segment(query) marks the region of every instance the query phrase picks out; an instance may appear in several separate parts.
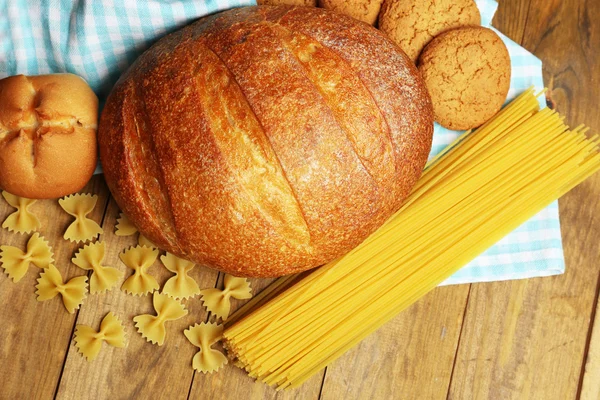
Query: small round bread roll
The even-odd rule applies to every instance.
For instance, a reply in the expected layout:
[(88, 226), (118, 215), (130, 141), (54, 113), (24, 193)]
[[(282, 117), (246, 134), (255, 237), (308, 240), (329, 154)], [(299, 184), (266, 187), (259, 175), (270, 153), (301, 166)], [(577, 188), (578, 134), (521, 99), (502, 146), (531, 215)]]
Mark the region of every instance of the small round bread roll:
[(480, 14), (474, 0), (384, 0), (379, 18), (379, 29), (384, 32), (404, 50), (411, 59), (415, 62), (424, 47), (436, 36), (444, 31), (468, 25), (480, 25), (481, 21)]
[(383, 0), (318, 0), (319, 6), (323, 8), (333, 10), (352, 17), (358, 20), (374, 25), (377, 20)]
[(83, 79), (73, 74), (50, 74), (52, 75), (30, 76), (18, 75), (0, 79), (0, 188), (18, 196), (37, 199), (61, 197), (77, 191), (84, 187), (94, 172), (97, 160), (97, 150), (96, 135), (98, 111), (98, 98)]
[(455, 130), (466, 130), (480, 126), (497, 113), (505, 101), (510, 86), (511, 66), (509, 53), (501, 38), (491, 29), (480, 27), (465, 27), (446, 32), (433, 39), (422, 52), (417, 65), (427, 87), (432, 100), (435, 120), (443, 126)]

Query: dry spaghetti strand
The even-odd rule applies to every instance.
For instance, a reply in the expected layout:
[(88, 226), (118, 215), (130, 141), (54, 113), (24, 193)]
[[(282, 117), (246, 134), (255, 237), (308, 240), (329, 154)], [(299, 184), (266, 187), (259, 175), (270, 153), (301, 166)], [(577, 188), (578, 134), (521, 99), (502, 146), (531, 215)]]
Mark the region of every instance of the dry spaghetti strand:
[(433, 159), (401, 209), (378, 230), (350, 253), (314, 271), (279, 280), (253, 303), (241, 310), (227, 326), (223, 334), (225, 345), (252, 377), (280, 388), (296, 387), (360, 341), (550, 203), (600, 169), (599, 141), (597, 136), (587, 137), (587, 128), (581, 126), (571, 130), (557, 113), (548, 109), (540, 110), (536, 96), (530, 88), (478, 130), (464, 134), (439, 156)]

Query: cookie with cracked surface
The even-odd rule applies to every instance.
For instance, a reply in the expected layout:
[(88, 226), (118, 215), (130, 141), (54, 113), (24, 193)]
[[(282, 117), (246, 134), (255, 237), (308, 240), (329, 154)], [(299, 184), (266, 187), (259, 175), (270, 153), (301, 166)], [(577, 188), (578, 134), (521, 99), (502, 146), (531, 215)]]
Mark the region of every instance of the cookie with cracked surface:
[(416, 61), (423, 48), (436, 36), (445, 31), (463, 26), (474, 25), (480, 25), (481, 21), (480, 14), (474, 0), (384, 0), (379, 17), (379, 29), (383, 31), (406, 52), (412, 60)]
[(383, 0), (318, 0), (319, 7), (336, 11), (354, 18), (361, 21), (374, 25), (377, 20)]
[(417, 66), (423, 77), (432, 100), (435, 120), (443, 126), (455, 130), (465, 130), (478, 127), (489, 119), (500, 109), (506, 98), (510, 85), (511, 66), (509, 53), (501, 38), (491, 29), (480, 27), (464, 27), (445, 32), (432, 40), (426, 47), (419, 58)]
[(302, 6), (310, 6), (315, 7), (317, 4), (317, 0), (257, 0), (257, 5), (271, 5), (275, 6), (279, 5)]

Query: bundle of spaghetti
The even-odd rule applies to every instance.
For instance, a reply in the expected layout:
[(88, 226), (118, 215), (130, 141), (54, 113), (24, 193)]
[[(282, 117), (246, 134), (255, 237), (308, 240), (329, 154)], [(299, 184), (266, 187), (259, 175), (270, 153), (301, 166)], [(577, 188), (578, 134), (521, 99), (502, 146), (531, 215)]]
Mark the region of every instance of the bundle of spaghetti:
[(536, 96), (531, 89), (522, 94), (477, 131), (464, 134), (443, 153), (428, 164), (423, 175), (402, 207), (385, 224), (350, 253), (322, 267), (299, 276), (281, 278), (268, 293), (236, 315), (226, 327), (223, 336), (225, 346), (250, 375), (265, 383), (283, 388), (295, 388), (425, 294), (514, 229), (600, 168), (599, 140), (597, 136), (588, 138), (583, 126), (570, 130), (557, 113), (547, 108), (540, 110)]

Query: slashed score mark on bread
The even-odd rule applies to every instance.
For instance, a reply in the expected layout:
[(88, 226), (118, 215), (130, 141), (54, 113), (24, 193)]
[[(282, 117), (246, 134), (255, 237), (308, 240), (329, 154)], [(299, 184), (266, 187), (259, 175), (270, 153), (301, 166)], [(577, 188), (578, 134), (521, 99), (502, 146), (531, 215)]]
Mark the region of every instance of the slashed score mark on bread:
[(35, 76), (16, 75), (0, 80), (0, 188), (18, 196), (40, 199), (56, 198), (76, 192), (85, 186), (96, 168), (97, 156), (96, 132), (98, 113), (98, 99), (91, 89), (81, 77), (71, 74), (51, 74)]
[(239, 276), (277, 276), (316, 267), (351, 250), (395, 212), (423, 170), (430, 148), (433, 126), (432, 107), (424, 85), (413, 63), (382, 32), (341, 14), (310, 7), (261, 7), (239, 8), (210, 16), (166, 37), (141, 56), (113, 89), (102, 115), (98, 136), (106, 181), (121, 209), (151, 242), (177, 256)]

